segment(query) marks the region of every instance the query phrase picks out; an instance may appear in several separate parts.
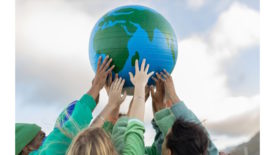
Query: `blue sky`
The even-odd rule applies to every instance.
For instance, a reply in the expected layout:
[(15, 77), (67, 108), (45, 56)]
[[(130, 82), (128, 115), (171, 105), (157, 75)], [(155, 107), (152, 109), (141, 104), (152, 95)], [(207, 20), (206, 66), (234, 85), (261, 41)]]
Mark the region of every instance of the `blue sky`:
[[(134, 0), (108, 1), (97, 0), (93, 1), (87, 0), (72, 0), (68, 1), (62, 0), (27, 0), (25, 1), (16, 1), (16, 122), (34, 122), (42, 126), (45, 131), (50, 132), (57, 116), (67, 104), (78, 98), (87, 91), (94, 74), (90, 66), (88, 55), (88, 46), (90, 33), (97, 20), (108, 11), (119, 6), (133, 4), (138, 4), (150, 7), (161, 13), (171, 24), (174, 28), (178, 39), (178, 60), (173, 75), (180, 97), (186, 102), (187, 106), (195, 112), (201, 120), (207, 120), (205, 124), (212, 136), (216, 145), (221, 149), (246, 141), (259, 130), (259, 0), (184, 0), (138, 1)], [(145, 120), (146, 126), (145, 141), (148, 145), (152, 143), (154, 132), (150, 124), (152, 116), (151, 106), (147, 103)], [(97, 107), (95, 114), (99, 112), (107, 102), (106, 94), (103, 90), (101, 100), (102, 104)], [(126, 102), (120, 111), (126, 111), (128, 106)], [(244, 124), (243, 128), (236, 126), (236, 122)]]

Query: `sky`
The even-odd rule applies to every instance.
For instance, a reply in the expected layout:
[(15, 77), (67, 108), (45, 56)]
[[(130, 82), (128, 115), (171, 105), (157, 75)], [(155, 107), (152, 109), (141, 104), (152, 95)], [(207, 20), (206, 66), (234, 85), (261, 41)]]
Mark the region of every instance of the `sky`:
[[(151, 0), (122, 0), (118, 1), (98, 0), (26, 0), (22, 1), (16, 0), (16, 7), (16, 122), (29, 122), (39, 124), (48, 134), (52, 129), (57, 117), (64, 107), (71, 102), (80, 98), (91, 87), (91, 81), (95, 75), (90, 65), (88, 51), (90, 33), (97, 20), (107, 12), (119, 6), (137, 4), (147, 6), (162, 14), (174, 28), (178, 42), (178, 59), (172, 74), (178, 95), (186, 104), (204, 123), (209, 132), (212, 139), (219, 149), (223, 149), (248, 141), (259, 129), (259, 109), (260, 105), (259, 76), (259, 0), (176, 0), (172, 1), (166, 0), (155, 1)], [(150, 97), (146, 104), (145, 117), (145, 145), (151, 145), (155, 134), (150, 122), (153, 116)], [(94, 117), (98, 114), (106, 104), (108, 99), (105, 91), (103, 90), (100, 97), (100, 103), (94, 111)], [(121, 108), (121, 112), (126, 112), (131, 98), (127, 97)]]

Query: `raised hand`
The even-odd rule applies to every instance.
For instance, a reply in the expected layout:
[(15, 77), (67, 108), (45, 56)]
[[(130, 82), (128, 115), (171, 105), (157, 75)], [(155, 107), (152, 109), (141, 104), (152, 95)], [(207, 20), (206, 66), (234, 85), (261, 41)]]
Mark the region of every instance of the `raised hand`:
[(172, 101), (173, 105), (174, 104), (180, 101), (179, 97), (177, 96), (173, 81), (172, 77), (164, 68), (163, 72), (159, 73), (161, 74), (156, 74), (158, 78), (162, 80), (164, 83), (165, 90), (166, 92), (167, 99)]
[(135, 87), (134, 89), (134, 93), (133, 102), (129, 110), (130, 110), (129, 115), (130, 118), (134, 118), (138, 119), (142, 121), (144, 120), (145, 100), (145, 86), (147, 85), (148, 79), (152, 76), (154, 72), (150, 72), (148, 75), (147, 73), (149, 69), (149, 64), (145, 67), (146, 60), (144, 58), (143, 61), (141, 65), (141, 67), (139, 70), (138, 62), (136, 59), (135, 66), (135, 75), (134, 77), (132, 73), (129, 73), (131, 82), (132, 82)]
[(106, 57), (102, 63), (101, 64), (102, 57), (100, 56), (98, 60), (97, 69), (95, 77), (93, 80), (92, 84), (92, 88), (88, 91), (88, 95), (89, 94), (95, 99), (96, 99), (99, 93), (99, 92), (103, 87), (105, 85), (106, 79), (109, 73), (113, 70), (115, 66), (109, 67), (112, 61), (112, 59), (109, 59), (109, 56), (106, 56)]
[(145, 67), (146, 59), (143, 59), (140, 69), (139, 70), (138, 60), (135, 61), (135, 76), (130, 72), (129, 71), (130, 79), (131, 81), (134, 86), (136, 87), (137, 85), (144, 88), (145, 87), (147, 83), (149, 78), (153, 75), (154, 72), (151, 72), (147, 74), (147, 73), (149, 69), (149, 64), (146, 65), (146, 69)]
[(109, 98), (108, 105), (113, 106), (111, 107), (116, 107), (120, 106), (120, 105), (125, 99), (127, 95), (126, 96), (126, 92), (125, 91), (122, 97), (121, 95), (122, 89), (125, 82), (125, 80), (121, 78), (117, 79), (115, 79), (115, 80), (112, 84), (109, 91)]
[(109, 68), (110, 65), (112, 61), (112, 57), (110, 60), (108, 55), (107, 57), (106, 55), (106, 57), (102, 63), (101, 62), (102, 58), (101, 55), (99, 59), (98, 59), (96, 75), (94, 79), (94, 84), (100, 88), (101, 90), (105, 84), (108, 74), (112, 71), (115, 66), (113, 64), (113, 66)]
[(154, 114), (160, 110), (165, 108), (166, 107), (164, 99), (165, 99), (165, 89), (163, 80), (158, 77), (157, 78), (153, 77), (151, 78), (155, 81), (156, 85), (156, 91), (154, 91), (154, 87), (152, 86), (150, 86), (150, 90), (152, 98), (152, 104), (153, 114)]
[[(109, 95), (109, 91), (113, 81), (112, 78), (112, 72), (110, 72), (108, 76), (105, 84), (104, 87), (107, 93), (107, 95)], [(118, 75), (116, 72), (115, 77), (114, 81), (115, 80), (118, 79)]]
[(119, 109), (121, 104), (125, 99), (127, 95), (125, 91), (123, 96), (121, 96), (122, 89), (125, 82), (125, 80), (121, 78), (113, 80), (115, 81), (111, 84), (111, 86), (109, 92), (109, 99), (108, 103), (105, 107), (97, 117), (91, 126), (96, 127), (102, 127), (103, 123), (104, 125), (105, 119), (106, 119), (113, 123), (115, 123), (118, 118), (119, 113)]

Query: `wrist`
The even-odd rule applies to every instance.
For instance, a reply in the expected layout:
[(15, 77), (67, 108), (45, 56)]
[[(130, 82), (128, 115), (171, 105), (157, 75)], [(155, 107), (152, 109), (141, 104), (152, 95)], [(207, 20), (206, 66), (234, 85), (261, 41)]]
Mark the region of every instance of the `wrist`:
[(95, 100), (99, 94), (100, 89), (97, 85), (93, 85), (87, 93), (87, 94), (91, 95)]
[(117, 107), (118, 104), (119, 106), (119, 102), (118, 102), (114, 100), (111, 101), (110, 99), (107, 104), (108, 107), (112, 110), (116, 109)]
[(137, 96), (143, 96), (141, 97), (145, 98), (145, 85), (144, 87), (142, 86), (135, 86), (134, 89), (134, 95)]
[(171, 98), (172, 104), (178, 103), (180, 101), (179, 97), (175, 94), (171, 96)]

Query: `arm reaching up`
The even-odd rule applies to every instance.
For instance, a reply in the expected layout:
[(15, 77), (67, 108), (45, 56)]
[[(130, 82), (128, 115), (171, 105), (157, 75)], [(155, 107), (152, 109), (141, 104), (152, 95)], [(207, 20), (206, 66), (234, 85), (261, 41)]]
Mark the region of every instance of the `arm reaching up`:
[[(146, 69), (145, 66), (146, 61), (144, 58), (141, 65), (141, 67), (139, 70), (138, 61), (139, 60), (136, 60), (135, 65), (135, 77), (130, 71), (129, 76), (130, 74), (130, 79), (132, 83), (134, 86), (134, 97), (132, 105), (130, 110), (129, 117), (130, 118), (134, 118), (138, 119), (142, 121), (144, 120), (145, 100), (145, 86), (147, 85), (148, 79), (153, 75), (153, 71), (148, 74), (147, 73), (149, 69), (149, 64), (146, 65)], [(132, 110), (133, 109), (135, 110)]]
[(99, 93), (99, 92), (104, 86), (105, 85), (108, 74), (112, 71), (115, 66), (114, 65), (110, 67), (109, 67), (112, 61), (112, 57), (110, 60), (108, 55), (106, 57), (102, 63), (101, 64), (102, 57), (99, 57), (97, 67), (96, 75), (92, 83), (92, 85), (91, 89), (86, 93), (92, 96), (95, 100), (98, 97)]
[(125, 91), (123, 96), (121, 96), (122, 89), (125, 82), (125, 80), (121, 78), (117, 79), (116, 79), (112, 84), (109, 91), (109, 99), (108, 103), (103, 110), (97, 117), (95, 121), (93, 122), (91, 126), (94, 127), (102, 127), (104, 123), (106, 118), (108, 118), (111, 113), (119, 107), (121, 103), (125, 100), (126, 96), (126, 92)]

